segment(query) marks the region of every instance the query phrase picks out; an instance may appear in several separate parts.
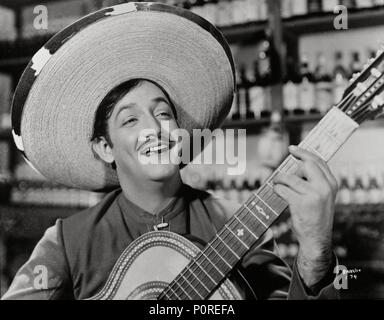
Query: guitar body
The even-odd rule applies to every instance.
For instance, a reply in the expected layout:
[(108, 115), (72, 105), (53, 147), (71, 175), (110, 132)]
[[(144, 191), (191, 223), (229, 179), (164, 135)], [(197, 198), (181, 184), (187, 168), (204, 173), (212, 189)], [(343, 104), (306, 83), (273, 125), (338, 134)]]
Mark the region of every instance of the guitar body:
[[(155, 300), (159, 295), (167, 286), (187, 265), (196, 255), (200, 250), (197, 246), (187, 239), (175, 233), (164, 231), (148, 232), (137, 239), (126, 248), (116, 263), (103, 289), (96, 295), (90, 298), (90, 300)], [(209, 297), (210, 300), (238, 300), (242, 298), (235, 286), (228, 278)]]

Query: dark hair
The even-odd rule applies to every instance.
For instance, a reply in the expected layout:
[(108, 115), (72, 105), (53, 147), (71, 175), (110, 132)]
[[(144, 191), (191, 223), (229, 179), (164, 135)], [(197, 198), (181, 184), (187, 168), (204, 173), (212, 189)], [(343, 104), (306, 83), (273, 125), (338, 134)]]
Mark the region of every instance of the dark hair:
[[(177, 120), (177, 114), (174, 106), (167, 92), (161, 87), (156, 83), (150, 80), (144, 79), (131, 79), (120, 84), (114, 88), (104, 97), (99, 106), (96, 112), (94, 126), (91, 141), (98, 140), (104, 137), (109, 145), (113, 147), (112, 141), (111, 141), (108, 128), (108, 120), (111, 116), (116, 105), (123, 97), (133, 89), (140, 85), (143, 81), (147, 81), (151, 82), (161, 89), (164, 94), (170, 102), (171, 107), (175, 117)], [(111, 164), (114, 169), (116, 168), (115, 163)]]

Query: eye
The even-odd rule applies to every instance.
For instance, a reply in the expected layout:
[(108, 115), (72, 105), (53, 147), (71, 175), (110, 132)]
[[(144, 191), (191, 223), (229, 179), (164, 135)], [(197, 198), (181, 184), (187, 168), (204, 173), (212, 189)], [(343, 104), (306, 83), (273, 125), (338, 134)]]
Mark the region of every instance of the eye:
[(167, 117), (171, 117), (171, 114), (169, 112), (163, 111), (164, 112), (160, 112), (158, 115)]
[(136, 118), (130, 118), (128, 119), (124, 121), (123, 120), (123, 125), (132, 125), (139, 120)]

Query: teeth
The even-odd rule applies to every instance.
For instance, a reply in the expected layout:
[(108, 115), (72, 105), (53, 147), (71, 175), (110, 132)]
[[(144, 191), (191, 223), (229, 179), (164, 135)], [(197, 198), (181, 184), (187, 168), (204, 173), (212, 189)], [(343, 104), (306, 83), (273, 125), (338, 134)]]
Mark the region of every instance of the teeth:
[(168, 145), (164, 145), (163, 143), (163, 145), (151, 147), (148, 149), (147, 149), (146, 153), (147, 155), (151, 153), (157, 152), (161, 150), (163, 150), (169, 147), (166, 146)]

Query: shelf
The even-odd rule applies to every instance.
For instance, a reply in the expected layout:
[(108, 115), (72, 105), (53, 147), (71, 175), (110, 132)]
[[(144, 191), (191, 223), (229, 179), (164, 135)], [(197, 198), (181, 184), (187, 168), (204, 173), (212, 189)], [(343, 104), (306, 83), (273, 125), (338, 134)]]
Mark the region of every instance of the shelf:
[[(246, 129), (248, 133), (256, 133), (260, 131), (264, 127), (270, 124), (270, 118), (265, 118), (263, 119), (256, 119), (234, 120), (225, 120), (222, 126), (223, 129)], [(306, 114), (304, 115), (299, 115), (285, 116), (283, 121), (287, 126), (296, 125), (300, 125), (308, 123), (312, 123), (314, 124), (322, 119), (323, 115), (319, 114)], [(382, 116), (375, 120), (371, 121), (367, 121), (361, 125), (364, 127), (378, 127), (376, 126), (384, 127), (384, 116)]]
[[(329, 12), (321, 13), (301, 16), (297, 16), (283, 19), (283, 33), (297, 36), (314, 33), (335, 31), (334, 24), (334, 20), (337, 15)], [(227, 39), (231, 43), (251, 41), (255, 43), (255, 39), (261, 38), (267, 25), (266, 21), (254, 21), (236, 25), (219, 27)], [(348, 30), (383, 25), (384, 17), (384, 8), (381, 6), (361, 9), (348, 9)]]
[[(28, 39), (19, 39), (14, 42), (0, 41), (0, 68), (20, 64), (26, 64), (37, 50), (45, 44), (54, 34), (47, 34), (42, 36), (38, 36)], [(301, 35), (312, 33), (335, 31), (333, 23), (336, 15), (332, 13), (321, 13), (308, 16), (299, 16), (283, 19), (283, 31), (288, 34)], [(267, 24), (265, 21), (255, 21), (236, 25), (219, 27), (227, 39), (229, 43), (244, 42), (254, 42), (262, 37)], [(349, 30), (357, 28), (370, 27), (383, 25), (384, 17), (384, 9), (382, 6), (373, 8), (361, 9), (350, 9), (348, 16), (348, 26)], [(7, 0), (0, 3), (12, 8), (18, 7), (21, 5), (35, 4), (48, 1), (34, 0)]]
[(337, 204), (336, 207), (335, 211), (340, 212), (364, 212), (369, 213), (376, 212), (380, 212), (384, 213), (384, 203), (381, 203), (377, 204), (348, 204), (350, 205), (344, 204)]
[(263, 36), (266, 25), (266, 21), (256, 21), (254, 22), (247, 22), (247, 23), (228, 26), (218, 27), (219, 29), (224, 35), (229, 43), (246, 42), (250, 41), (251, 43), (255, 43), (255, 39), (262, 38)]
[[(270, 124), (271, 122), (270, 118), (266, 118), (262, 119), (257, 119), (235, 120), (226, 120), (221, 128), (226, 129), (245, 129), (251, 133), (259, 132), (261, 128), (262, 128)], [(286, 116), (284, 119), (284, 123), (288, 125), (293, 124), (300, 124), (310, 122), (315, 122), (319, 121), (323, 116), (319, 114), (307, 114), (309, 115), (304, 115)]]
[[(283, 26), (284, 30), (285, 30), (296, 35), (300, 35), (313, 33), (335, 31), (334, 24), (334, 20), (337, 15), (333, 13), (320, 13), (315, 15), (294, 17), (286, 19), (284, 19)], [(384, 13), (384, 8), (381, 6), (361, 9), (348, 9), (348, 30), (359, 28), (371, 27), (381, 25), (383, 25)]]

